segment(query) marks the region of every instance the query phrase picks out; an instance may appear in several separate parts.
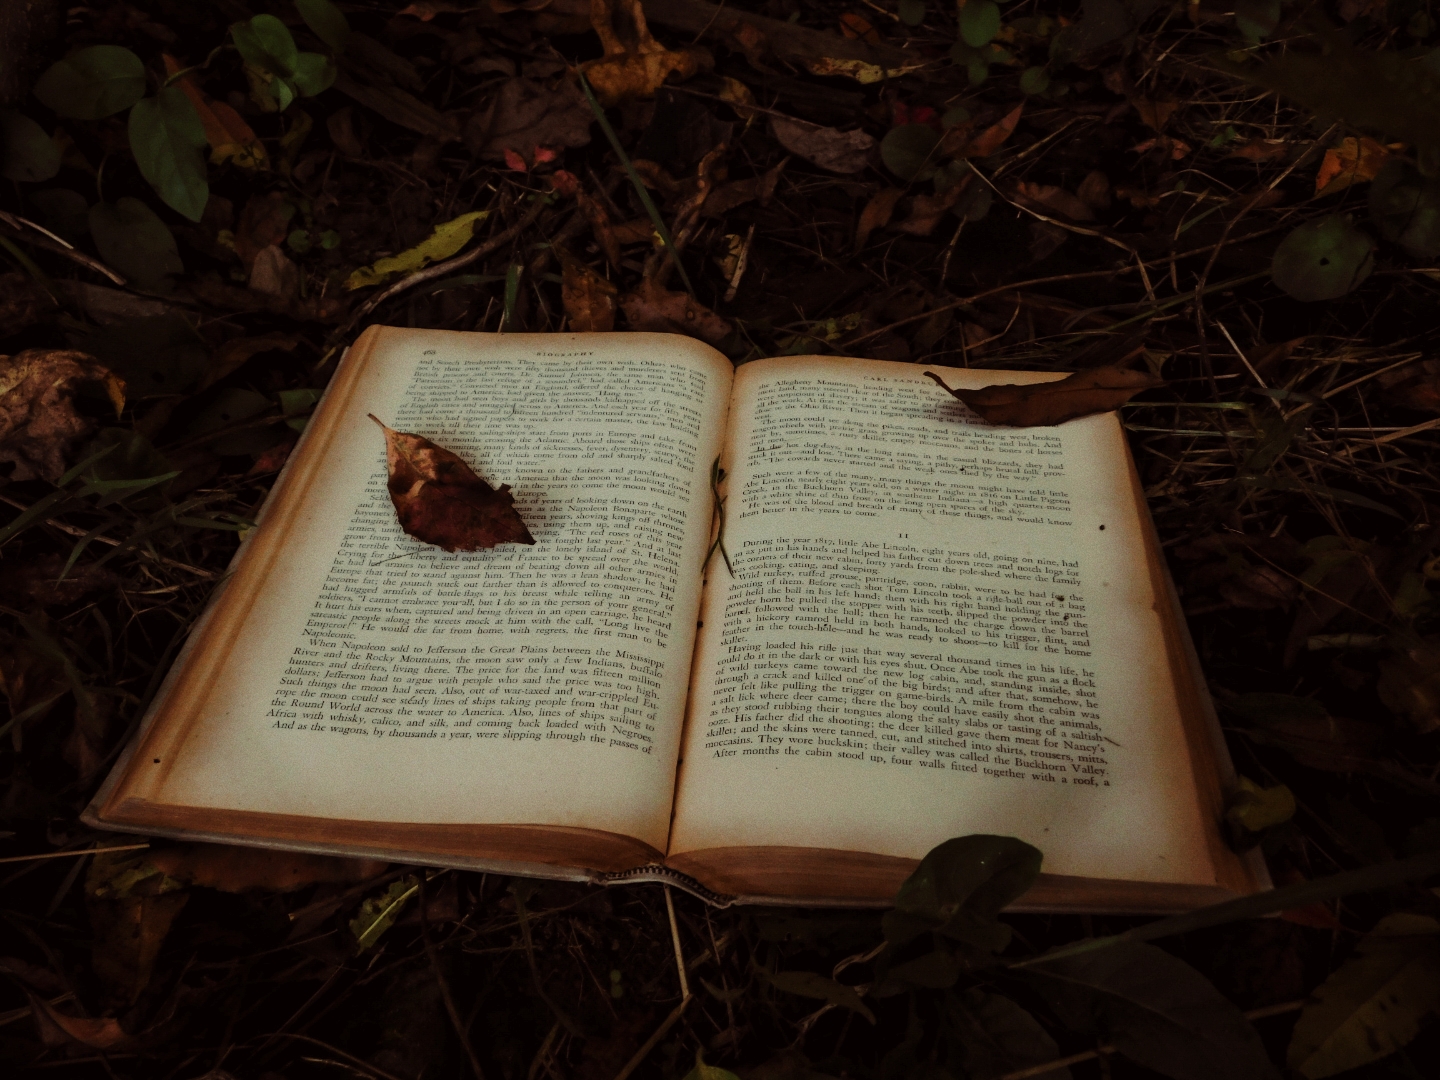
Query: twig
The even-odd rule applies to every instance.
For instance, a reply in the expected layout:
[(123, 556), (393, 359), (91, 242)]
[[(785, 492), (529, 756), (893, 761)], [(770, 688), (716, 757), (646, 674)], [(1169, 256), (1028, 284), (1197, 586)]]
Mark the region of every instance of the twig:
[(116, 852), (148, 849), (151, 845), (147, 842), (138, 844), (113, 846), (109, 847), (101, 846), (31, 855), (0, 858), (0, 864), (6, 864), (91, 855), (103, 852)]
[(15, 238), (68, 259), (108, 278), (117, 285), (123, 286), (127, 285), (127, 279), (101, 262), (68, 245), (50, 238), (54, 235), (45, 230), (40, 230), (41, 236), (33, 235), (19, 223), (24, 222), (38, 229), (40, 228), (27, 221), (4, 212), (0, 212), (0, 220), (15, 231)]
[(1268, 385), (1251, 363), (1235, 341), (1224, 324), (1217, 319), (1215, 324), (1230, 345), (1235, 354), (1250, 373), (1262, 389), (1268, 389)]
[(643, 1061), (658, 1043), (680, 1018), (684, 1011), (695, 998), (692, 994), (683, 998), (657, 1029), (636, 1052), (616, 1076), (614, 1080), (626, 1080)]
[(422, 269), (379, 292), (360, 306), (333, 337), (340, 338), (347, 336), (356, 323), (384, 302), (415, 286), (447, 275), (487, 256), (506, 244), (534, 222), (548, 205), (546, 199), (537, 197), (534, 205), (519, 221), (472, 250)]
[(668, 915), (682, 999), (688, 999), (690, 995), (686, 970), (671, 890), (669, 884), (662, 884)]

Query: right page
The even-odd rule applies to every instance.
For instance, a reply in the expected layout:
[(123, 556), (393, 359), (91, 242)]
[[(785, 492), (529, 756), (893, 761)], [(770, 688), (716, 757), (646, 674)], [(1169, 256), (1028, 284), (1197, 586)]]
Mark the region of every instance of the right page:
[[(669, 852), (674, 866), (700, 866), (703, 850), (747, 848), (822, 849), (912, 860), (947, 838), (972, 833), (1015, 835), (1042, 849), (1046, 873), (1156, 883), (1216, 885), (1217, 867), (1182, 717), (1165, 603), (1156, 586), (1123, 431), (1114, 413), (1028, 430), (987, 425), (926, 377), (920, 364), (801, 356), (750, 363), (736, 373), (726, 460), (729, 497), (725, 538), (734, 576), (716, 559), (710, 566)], [(1038, 382), (1055, 374), (940, 369), (949, 385)]]

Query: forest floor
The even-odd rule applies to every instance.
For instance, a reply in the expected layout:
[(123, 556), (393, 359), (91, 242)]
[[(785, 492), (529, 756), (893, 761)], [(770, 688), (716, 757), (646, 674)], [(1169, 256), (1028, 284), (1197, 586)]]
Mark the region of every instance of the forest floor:
[[(1440, 27), (1429, 0), (1358, 0), (1283, 9), (1278, 0), (1034, 2), (649, 0), (644, 34), (616, 0), (613, 26), (592, 27), (590, 0), (95, 1), (14, 56), (28, 87), (0, 115), (0, 494), (0, 971), (0, 1056), (19, 1072), (144, 1078), (423, 1077), (722, 1080), (1082, 1077), (1438, 1076), (1440, 989), (1440, 784), (1440, 361), (1434, 354), (1440, 286)], [(1240, 776), (1225, 825), (1237, 849), (1262, 848), (1277, 886), (1319, 885), (1269, 917), (1229, 918), (1072, 958), (1066, 990), (1015, 964), (1074, 942), (1156, 925), (1141, 918), (1006, 914), (987, 952), (939, 913), (909, 940), (878, 913), (719, 908), (655, 885), (594, 888), (394, 865), (373, 877), (349, 864), (155, 845), (90, 857), (93, 847), (145, 843), (87, 828), (78, 817), (122, 749), (267, 493), (345, 346), (372, 323), (467, 330), (639, 329), (694, 333), (735, 360), (827, 352), (956, 367), (1065, 371), (1120, 366), (1165, 380), (1122, 407), (1135, 459)]]

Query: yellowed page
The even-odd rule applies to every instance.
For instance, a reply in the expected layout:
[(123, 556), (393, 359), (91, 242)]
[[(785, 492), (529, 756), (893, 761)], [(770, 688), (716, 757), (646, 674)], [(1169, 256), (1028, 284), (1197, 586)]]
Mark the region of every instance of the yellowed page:
[[(1114, 413), (1033, 430), (987, 426), (910, 364), (812, 357), (756, 361), (737, 372), (725, 464), (730, 472), (726, 541), (736, 575), (710, 567), (670, 852), (750, 845), (827, 848), (917, 858), (948, 837), (977, 832), (1016, 835), (1042, 849), (1047, 873), (1158, 882), (1212, 883), (1214, 879), (1132, 491), (1122, 430)], [(952, 386), (1041, 381), (1051, 374), (939, 369)]]
[[(133, 793), (166, 804), (381, 822), (553, 825), (605, 830), (664, 848), (699, 596), (698, 572), (712, 515), (707, 473), (721, 443), (733, 369), (722, 355), (686, 337), (642, 334), (489, 335), (386, 328), (337, 373), (333, 392), (312, 422), (324, 435), (298, 453), (322, 454), (299, 515), (268, 514), (259, 531), (284, 518), (297, 520), (243, 617), (227, 623), (229, 652), (186, 719), (192, 728), (168, 760), (135, 763)], [(382, 433), (365, 415), (372, 412), (397, 429), (421, 434), (456, 452), (493, 485), (508, 484), (537, 544), (449, 554), (403, 535), (387, 494)], [(236, 582), (249, 580), (243, 555)]]

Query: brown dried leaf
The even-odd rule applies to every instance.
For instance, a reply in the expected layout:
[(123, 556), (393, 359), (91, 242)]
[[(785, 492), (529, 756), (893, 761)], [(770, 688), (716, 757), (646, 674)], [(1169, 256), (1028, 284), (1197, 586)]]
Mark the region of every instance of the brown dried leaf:
[(1378, 695), (1387, 708), (1404, 719), (1421, 734), (1440, 729), (1440, 638), (1430, 636), (1409, 650), (1379, 663), (1380, 676), (1377, 688)]
[(256, 258), (264, 248), (284, 243), (289, 231), (289, 223), (294, 213), (294, 207), (288, 205), (282, 192), (271, 192), (265, 195), (252, 195), (241, 212), (235, 231), (234, 247), (247, 273), (251, 271)]
[(1315, 194), (1332, 194), (1353, 184), (1374, 180), (1381, 169), (1396, 151), (1403, 150), (1403, 144), (1394, 144), (1388, 147), (1369, 137), (1344, 137), (1337, 147), (1326, 150), (1315, 180)]
[[(254, 170), (269, 170), (270, 164), (267, 151), (253, 130), (234, 108), (228, 104), (210, 98), (204, 93), (191, 75), (186, 75), (176, 82), (190, 100), (203, 126), (207, 141), (211, 148), (211, 163), (217, 165), (233, 160), (238, 167)], [(184, 67), (173, 56), (162, 54), (167, 74), (173, 76)]]
[(528, 167), (534, 167), (537, 147), (553, 150), (585, 146), (591, 141), (590, 126), (594, 118), (579, 89), (564, 80), (552, 89), (530, 78), (518, 77), (503, 82), (487, 108), (476, 112), (465, 128), (464, 139), (471, 152), (486, 159), (503, 160), (507, 150), (519, 155)]
[(581, 262), (565, 249), (556, 249), (562, 265), (562, 298), (565, 312), (569, 320), (569, 329), (574, 332), (611, 331), (615, 327), (617, 286)]
[(1093, 170), (1085, 176), (1077, 187), (1076, 195), (1094, 210), (1107, 209), (1111, 204), (1109, 179), (1103, 171)]
[(221, 344), (212, 356), (210, 368), (198, 389), (207, 387), (232, 373), (256, 355), (272, 351), (293, 352), (301, 339), (298, 334), (274, 332), (264, 335), (230, 339)]
[(1016, 201), (1037, 210), (1053, 212), (1075, 221), (1088, 221), (1094, 219), (1094, 214), (1087, 202), (1057, 186), (1030, 183), (1021, 180), (1015, 186), (1014, 196)]
[(780, 116), (771, 116), (770, 123), (772, 135), (790, 152), (825, 169), (842, 174), (853, 174), (866, 168), (876, 143), (873, 137), (859, 129), (843, 132), (835, 128), (816, 125)]
[(1154, 102), (1141, 100), (1132, 101), (1140, 120), (1147, 126), (1158, 132), (1162, 129), (1170, 117), (1176, 110), (1179, 102), (1173, 101), (1158, 101)]
[(98, 1050), (123, 1050), (133, 1038), (121, 1028), (114, 1017), (88, 1018), (68, 1016), (36, 995), (26, 992), (42, 1043), (49, 1047), (63, 1046), (73, 1042)]
[(638, 289), (620, 298), (620, 305), (631, 328), (638, 331), (645, 331), (688, 334), (714, 344), (726, 337), (733, 329), (728, 322), (699, 303), (686, 293), (670, 291), (653, 281), (643, 281)]
[(373, 860), (344, 858), (216, 844), (189, 844), (147, 852), (145, 861), (165, 874), (187, 884), (236, 893), (258, 890), (284, 893), (318, 884), (351, 884), (365, 881), (383, 872), (389, 864)]
[(904, 194), (904, 189), (891, 187), (879, 190), (867, 203), (861, 213), (857, 227), (853, 252), (857, 255), (863, 250), (872, 232), (878, 228), (882, 228), (889, 223), (897, 203)]
[(500, 543), (536, 543), (514, 508), (509, 485), (492, 488), (455, 454), (419, 436), (391, 429), (372, 414), (370, 418), (384, 430), (389, 478), (388, 489), (402, 527), (407, 534), (447, 551), (489, 549)]
[(300, 272), (298, 267), (277, 244), (272, 244), (260, 250), (256, 255), (250, 269), (248, 285), (251, 291), (274, 297), (287, 303), (298, 297), (300, 286)]
[(79, 383), (101, 382), (118, 412), (123, 408), (125, 385), (121, 379), (84, 352), (32, 348), (12, 357), (0, 357), (0, 463), (14, 462), (11, 479), (24, 480), (40, 477), (56, 483), (65, 472), (65, 456), (71, 444), (90, 430), (91, 422), (74, 411), (74, 392)]
[[(985, 158), (996, 152), (1014, 131), (1024, 111), (1024, 102), (1020, 102), (999, 121), (992, 125), (969, 142), (956, 156), (968, 158)], [(947, 149), (942, 141), (942, 149)]]
[(772, 198), (781, 173), (790, 160), (786, 157), (765, 173), (748, 179), (734, 181), (713, 190), (704, 201), (702, 212), (707, 216), (722, 216), (730, 210), (752, 200), (758, 201), (761, 206), (767, 206)]
[(51, 317), (56, 308), (55, 302), (45, 290), (29, 276), (18, 273), (0, 274), (0, 339), (18, 333)]
[(974, 174), (968, 173), (942, 193), (932, 195), (920, 194), (913, 197), (910, 217), (894, 227), (899, 231), (912, 235), (927, 236), (931, 234), (947, 212), (953, 208), (967, 189)]
[(652, 97), (672, 74), (681, 80), (689, 78), (708, 67), (706, 55), (699, 50), (678, 51), (663, 50), (658, 52), (636, 53), (605, 57), (582, 65), (582, 69), (598, 100), (604, 107), (611, 107), (635, 99)]
[(1237, 157), (1257, 163), (1266, 162), (1283, 158), (1289, 153), (1289, 145), (1282, 140), (1272, 140), (1256, 137), (1228, 151), (1228, 156)]
[(1051, 426), (1070, 420), (1116, 409), (1140, 391), (1165, 385), (1165, 381), (1147, 373), (1107, 366), (1076, 372), (1061, 380), (1038, 383), (993, 385), (976, 390), (951, 389), (933, 372), (924, 373), (989, 423), (1013, 426)]

